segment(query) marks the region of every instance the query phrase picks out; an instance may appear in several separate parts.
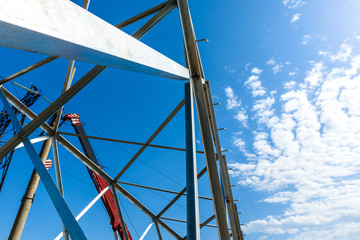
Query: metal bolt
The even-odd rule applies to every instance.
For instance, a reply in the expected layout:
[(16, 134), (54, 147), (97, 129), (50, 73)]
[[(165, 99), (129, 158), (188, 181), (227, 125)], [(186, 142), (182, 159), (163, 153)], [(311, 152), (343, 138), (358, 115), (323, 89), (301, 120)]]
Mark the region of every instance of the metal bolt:
[(208, 43), (209, 43), (208, 39), (200, 39), (195, 41), (196, 42), (204, 41)]

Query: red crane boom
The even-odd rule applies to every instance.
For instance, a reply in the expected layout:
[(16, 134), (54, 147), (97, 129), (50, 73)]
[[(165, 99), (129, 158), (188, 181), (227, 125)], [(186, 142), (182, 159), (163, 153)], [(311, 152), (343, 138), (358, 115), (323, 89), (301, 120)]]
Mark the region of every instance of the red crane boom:
[[(111, 191), (107, 191), (101, 198), (103, 203), (110, 218), (110, 223), (114, 231), (117, 231), (122, 240), (126, 239), (122, 230), (118, 212), (117, 211), (114, 197)], [(80, 142), (84, 150), (86, 156), (96, 164), (100, 167), (103, 167), (99, 163), (93, 150), (88, 139), (84, 137), (79, 137)], [(79, 118), (79, 114), (67, 114), (64, 116), (64, 120), (70, 120), (71, 124), (74, 128), (77, 134), (82, 135), (86, 135), (82, 124)], [(104, 179), (99, 176), (93, 171), (91, 169), (87, 168), (91, 178), (98, 192), (99, 193), (109, 185)], [(132, 240), (130, 233), (126, 225), (125, 224), (126, 232), (127, 236), (129, 240)]]

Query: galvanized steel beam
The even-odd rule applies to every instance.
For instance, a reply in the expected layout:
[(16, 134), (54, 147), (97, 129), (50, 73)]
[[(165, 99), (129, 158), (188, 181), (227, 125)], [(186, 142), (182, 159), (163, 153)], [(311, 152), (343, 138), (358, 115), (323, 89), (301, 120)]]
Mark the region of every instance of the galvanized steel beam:
[(234, 202), (232, 193), (230, 180), (228, 172), (228, 169), (225, 157), (222, 155), (222, 151), (218, 132), (218, 128), (216, 120), (214, 108), (211, 91), (210, 85), (209, 81), (206, 81), (206, 91), (208, 99), (208, 106), (210, 115), (209, 116), (212, 128), (211, 127), (213, 136), (219, 164), (221, 176), (224, 192), (224, 196), (229, 218), (229, 220), (232, 232), (232, 236), (234, 240), (242, 240), (240, 225), (235, 224), (237, 223), (236, 218), (238, 218), (238, 215), (234, 207)]
[[(25, 74), (54, 60), (60, 58), (57, 56), (51, 56), (36, 63), (28, 67), (1, 80), (0, 81), (0, 85), (12, 80)], [(168, 2), (172, 1), (173, 0), (169, 0), (150, 9), (144, 12), (124, 21), (116, 25), (115, 26), (115, 27), (120, 29), (129, 25), (150, 15), (158, 11), (164, 7)], [(84, 1), (83, 9), (87, 9), (89, 2), (89, 0), (85, 0), (87, 1)], [(147, 29), (147, 31), (149, 30), (151, 29)]]
[(6, 47), (35, 52), (102, 65), (169, 78), (178, 79), (188, 79), (189, 75), (188, 70), (177, 63), (104, 21), (68, 0), (35, 0), (31, 1), (23, 0), (4, 0), (0, 9), (0, 27), (2, 30), (0, 34), (0, 45)]
[(192, 82), (194, 89), (194, 93), (202, 141), (205, 154), (205, 158), (209, 180), (210, 188), (213, 200), (214, 210), (217, 222), (219, 239), (222, 240), (227, 240), (231, 238), (228, 229), (226, 212), (221, 192), (220, 180), (216, 161), (210, 126), (211, 124), (208, 117), (209, 113), (207, 107), (205, 92), (203, 82), (204, 84), (203, 74), (194, 31), (187, 0), (178, 0), (178, 5), (182, 27), (187, 57), (191, 76), (190, 81)]

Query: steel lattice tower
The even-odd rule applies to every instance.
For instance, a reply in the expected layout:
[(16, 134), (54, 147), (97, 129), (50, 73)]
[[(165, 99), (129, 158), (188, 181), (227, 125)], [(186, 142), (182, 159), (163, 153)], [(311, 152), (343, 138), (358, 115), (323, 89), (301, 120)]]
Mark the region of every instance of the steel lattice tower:
[[(200, 239), (200, 229), (215, 218), (219, 240), (233, 239), (242, 240), (243, 236), (240, 226), (237, 210), (233, 200), (226, 159), (222, 153), (209, 82), (205, 78), (187, 0), (169, 0), (114, 26), (87, 12), (89, 1), (85, 1), (82, 8), (67, 0), (5, 0), (0, 8), (0, 46), (45, 54), (51, 56), (0, 81), (0, 97), (8, 112), (18, 132), (0, 148), (0, 160), (8, 155), (18, 144), (23, 143), (35, 169), (32, 176), (32, 181), (37, 183), (29, 186), (25, 194), (27, 207), (21, 206), (9, 239), (19, 239), (28, 213), (24, 209), (31, 205), (40, 178), (63, 224), (64, 239), (87, 239), (86, 234), (76, 220), (63, 196), (63, 188), (57, 146), (58, 142), (92, 171), (106, 181), (115, 197), (117, 211), (122, 222), (121, 206), (117, 201), (117, 194), (121, 194), (152, 220), (161, 239), (160, 228), (165, 229), (174, 239)], [(135, 143), (142, 146), (120, 172), (113, 178), (65, 138), (69, 133), (59, 132), (59, 125), (66, 103), (73, 98), (108, 67), (116, 68), (184, 81), (184, 98), (145, 143)], [(181, 191), (157, 214), (148, 208), (123, 187), (119, 182), (120, 178), (144, 151), (148, 147), (166, 148), (186, 152), (186, 187)], [(20, 101), (6, 89), (6, 83), (39, 67), (43, 67), (58, 58), (71, 59), (69, 65), (62, 95), (37, 115)], [(181, 22), (185, 55), (185, 67), (179, 64), (139, 41), (147, 32), (177, 7)], [(186, 136), (186, 149), (180, 149), (155, 145), (151, 143), (183, 106), (185, 108)], [(163, 215), (185, 192), (187, 200), (187, 236), (181, 236), (164, 221)], [(197, 180), (207, 172), (214, 211), (214, 215), (200, 224), (199, 219)], [(194, 130), (194, 114), (197, 118), (200, 131), (206, 167), (198, 172), (196, 166), (196, 154)], [(75, 60), (98, 64), (72, 85)], [(38, 154), (29, 139), (30, 135), (39, 128), (43, 129), (50, 138), (44, 142), (41, 150)], [(46, 159), (52, 144), (56, 177), (54, 182), (43, 164)], [(130, 36), (120, 29), (151, 15), (153, 15), (146, 23)], [(21, 126), (12, 110), (10, 104), (31, 120), (25, 127)], [(53, 116), (53, 121), (47, 125), (46, 120)], [(79, 137), (92, 138), (89, 136), (71, 134)], [(108, 138), (102, 140), (121, 141)]]

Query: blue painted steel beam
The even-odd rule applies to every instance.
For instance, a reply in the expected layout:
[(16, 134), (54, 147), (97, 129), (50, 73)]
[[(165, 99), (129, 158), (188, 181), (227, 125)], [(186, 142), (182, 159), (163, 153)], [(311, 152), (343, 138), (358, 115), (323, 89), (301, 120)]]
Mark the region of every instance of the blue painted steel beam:
[(187, 194), (186, 198), (187, 210), (187, 239), (192, 240), (200, 240), (199, 216), (198, 199), (197, 176), (196, 159), (195, 140), (194, 123), (193, 104), (192, 89), (190, 83), (185, 83), (185, 112), (186, 152), (186, 190)]
[[(70, 235), (73, 240), (86, 240), (85, 235), (79, 225), (75, 219), (64, 199), (57, 188), (50, 175), (46, 169), (35, 149), (28, 138), (26, 136), (23, 142), (26, 150), (40, 178), (44, 185), (47, 192), (63, 223), (68, 231)], [(22, 127), (19, 121), (16, 117), (13, 111), (2, 90), (0, 90), (0, 96), (1, 100), (5, 106), (8, 114), (9, 114), (17, 132), (19, 132), (22, 128)]]

